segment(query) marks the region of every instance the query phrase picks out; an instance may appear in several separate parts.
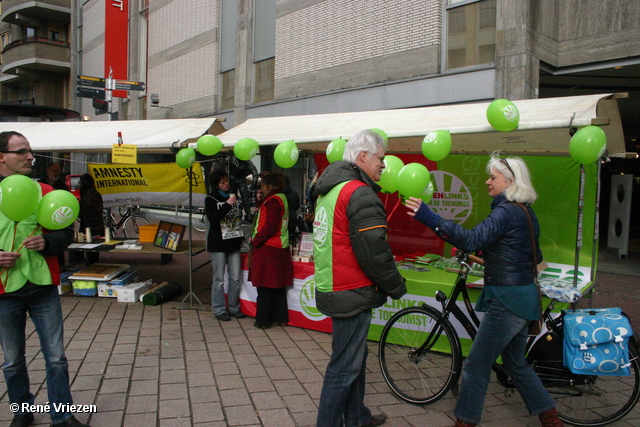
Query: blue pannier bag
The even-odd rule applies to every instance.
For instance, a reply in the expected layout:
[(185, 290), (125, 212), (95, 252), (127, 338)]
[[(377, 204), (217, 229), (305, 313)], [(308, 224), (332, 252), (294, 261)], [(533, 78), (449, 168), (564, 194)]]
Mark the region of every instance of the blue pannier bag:
[(604, 375), (621, 376), (630, 375), (630, 366), (628, 346), (629, 337), (633, 334), (629, 319), (623, 314), (621, 308), (605, 308), (601, 309), (588, 309), (564, 310), (564, 328), (563, 361), (565, 367), (575, 374), (588, 375)]

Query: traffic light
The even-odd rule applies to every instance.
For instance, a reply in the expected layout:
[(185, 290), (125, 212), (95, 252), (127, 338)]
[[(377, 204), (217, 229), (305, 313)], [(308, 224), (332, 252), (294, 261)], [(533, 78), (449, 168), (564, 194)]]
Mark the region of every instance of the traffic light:
[(95, 110), (95, 114), (98, 115), (104, 114), (108, 113), (109, 107), (108, 102), (105, 100), (100, 99), (96, 98), (93, 98), (93, 100), (92, 104)]

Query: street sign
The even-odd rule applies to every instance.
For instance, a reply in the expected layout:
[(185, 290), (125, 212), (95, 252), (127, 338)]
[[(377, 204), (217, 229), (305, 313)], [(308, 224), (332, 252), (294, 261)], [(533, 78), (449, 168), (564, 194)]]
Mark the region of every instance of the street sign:
[(115, 87), (112, 89), (117, 90), (123, 90), (144, 91), (146, 88), (146, 84), (143, 82), (128, 81), (114, 80)]
[(78, 85), (85, 86), (100, 88), (105, 88), (105, 84), (106, 80), (105, 78), (93, 77), (89, 76), (77, 75), (76, 78), (76, 82)]
[(76, 90), (76, 94), (78, 97), (89, 98), (95, 98), (103, 100), (105, 99), (105, 90), (101, 89), (86, 88), (82, 87), (77, 87)]

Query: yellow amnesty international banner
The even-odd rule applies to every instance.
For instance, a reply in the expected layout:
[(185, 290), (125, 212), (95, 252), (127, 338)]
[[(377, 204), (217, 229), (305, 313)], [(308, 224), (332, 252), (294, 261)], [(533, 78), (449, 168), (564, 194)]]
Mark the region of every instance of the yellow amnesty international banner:
[[(133, 165), (117, 164), (88, 164), (89, 173), (94, 177), (97, 190), (102, 195), (105, 208), (132, 204), (137, 205), (189, 205), (189, 169), (182, 168), (175, 163), (150, 163)], [(192, 206), (204, 206), (204, 198), (207, 196), (202, 167), (197, 162), (192, 165), (191, 171), (192, 189)]]

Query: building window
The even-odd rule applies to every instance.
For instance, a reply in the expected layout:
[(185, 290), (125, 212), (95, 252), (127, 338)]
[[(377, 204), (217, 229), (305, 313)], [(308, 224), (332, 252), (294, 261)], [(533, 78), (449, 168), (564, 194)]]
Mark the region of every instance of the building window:
[(222, 0), (221, 5), (220, 44), (220, 109), (234, 108), (235, 88), (236, 47), (236, 38), (237, 34), (236, 21), (238, 10), (237, 0)]
[(0, 63), (2, 63), (2, 57), (1, 53), (5, 48), (11, 41), (10, 36), (10, 32), (7, 32), (0, 35), (1, 44), (0, 55)]
[(235, 95), (235, 69), (233, 69), (228, 71), (221, 73), (221, 80), (220, 103), (220, 109), (224, 110), (227, 109), (231, 109), (234, 107)]
[(50, 41), (59, 42), (60, 40), (60, 33), (56, 31), (50, 30), (49, 33), (49, 39)]
[(30, 27), (25, 27), (25, 38), (31, 38), (35, 36), (36, 34), (35, 29)]
[(274, 94), (275, 62), (275, 36), (276, 14), (276, 0), (263, 0), (254, 2), (254, 26), (253, 57), (254, 67), (253, 102), (256, 103), (268, 101), (272, 101)]
[(255, 76), (254, 81), (254, 102), (257, 103), (261, 102), (272, 101), (274, 97), (274, 87), (275, 65), (275, 58), (270, 58), (254, 63)]
[(447, 42), (446, 69), (451, 69), (495, 62), (496, 16), (496, 0), (482, 0), (478, 1), (460, 0), (447, 0)]

